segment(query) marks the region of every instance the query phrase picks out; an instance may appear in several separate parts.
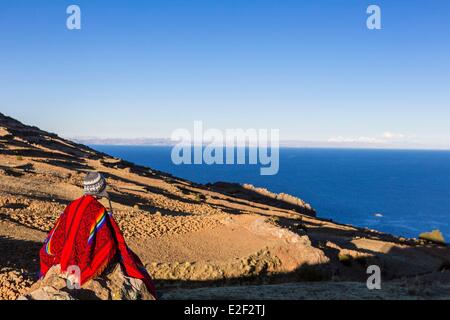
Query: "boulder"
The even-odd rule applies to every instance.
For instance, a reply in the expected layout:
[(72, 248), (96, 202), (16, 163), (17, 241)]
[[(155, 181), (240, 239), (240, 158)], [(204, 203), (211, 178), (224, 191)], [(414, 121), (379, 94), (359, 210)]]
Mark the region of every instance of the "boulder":
[(99, 277), (93, 279), (87, 282), (79, 289), (69, 289), (67, 285), (68, 281), (67, 274), (61, 273), (60, 269), (60, 265), (53, 266), (47, 273), (45, 277), (34, 284), (31, 288), (28, 294), (19, 298), (19, 300), (155, 300), (155, 298), (147, 289), (145, 285), (141, 280), (129, 277), (124, 274), (118, 263), (110, 268)]

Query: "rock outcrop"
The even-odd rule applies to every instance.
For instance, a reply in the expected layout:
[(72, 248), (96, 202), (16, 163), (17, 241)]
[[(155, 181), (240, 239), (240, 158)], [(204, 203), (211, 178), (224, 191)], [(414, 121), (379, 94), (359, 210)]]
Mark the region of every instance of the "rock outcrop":
[(125, 276), (122, 271), (120, 265), (116, 264), (101, 276), (93, 279), (87, 282), (80, 288), (69, 289), (70, 277), (60, 272), (60, 266), (56, 265), (49, 270), (45, 277), (33, 285), (27, 294), (19, 298), (21, 300), (155, 300), (155, 298), (147, 289), (145, 285), (141, 280)]
[(445, 245), (446, 243), (445, 239), (443, 235), (440, 230), (434, 230), (430, 232), (421, 233), (419, 236), (420, 239), (434, 243)]
[(233, 196), (247, 199), (251, 201), (293, 211), (312, 216), (316, 215), (315, 211), (310, 204), (297, 197), (284, 193), (274, 193), (264, 188), (256, 187), (250, 184), (243, 184), (220, 182), (208, 185), (214, 188), (221, 190)]

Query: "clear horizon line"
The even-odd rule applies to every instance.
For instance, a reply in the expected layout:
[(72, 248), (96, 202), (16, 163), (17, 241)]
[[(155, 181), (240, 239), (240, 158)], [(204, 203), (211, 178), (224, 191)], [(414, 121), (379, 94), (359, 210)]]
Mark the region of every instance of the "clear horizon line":
[[(285, 139), (279, 141), (279, 148), (305, 148), (346, 149), (352, 149), (405, 150), (409, 150), (450, 151), (450, 146), (444, 145), (439, 145), (425, 144), (410, 142), (373, 143), (353, 142), (337, 142), (321, 140), (319, 141)], [(168, 138), (147, 138), (143, 137), (139, 138), (116, 138), (82, 137), (63, 137), (74, 142), (89, 145), (129, 146), (173, 146), (179, 143)], [(225, 145), (216, 144), (217, 147), (225, 147)], [(242, 147), (245, 145), (238, 145), (235, 147)], [(206, 143), (202, 145), (212, 145), (207, 143)]]

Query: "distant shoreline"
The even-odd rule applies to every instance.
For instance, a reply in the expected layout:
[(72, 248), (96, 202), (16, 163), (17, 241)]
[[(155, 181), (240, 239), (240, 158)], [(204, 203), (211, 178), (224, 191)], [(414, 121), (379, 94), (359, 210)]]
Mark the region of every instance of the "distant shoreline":
[[(358, 144), (338, 143), (326, 142), (294, 141), (282, 140), (280, 143), (280, 148), (309, 149), (332, 149), (365, 150), (414, 151), (442, 151), (446, 152), (450, 151), (450, 147), (445, 146), (439, 147), (435, 146), (413, 145), (408, 145), (402, 146), (396, 145)], [(64, 137), (69, 140), (86, 145), (112, 146), (161, 147), (172, 147), (178, 144), (167, 138), (138, 138), (134, 139), (116, 138), (93, 138), (89, 137), (85, 138), (77, 137)]]

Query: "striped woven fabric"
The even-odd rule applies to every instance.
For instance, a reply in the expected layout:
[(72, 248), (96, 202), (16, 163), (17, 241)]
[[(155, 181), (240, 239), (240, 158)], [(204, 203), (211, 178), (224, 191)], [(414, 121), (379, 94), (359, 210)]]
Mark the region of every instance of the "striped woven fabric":
[(156, 297), (155, 289), (150, 277), (139, 258), (127, 247), (123, 236), (115, 220), (107, 211), (105, 207), (92, 196), (86, 195), (69, 204), (50, 232), (40, 252), (41, 276), (43, 277), (52, 266), (60, 264), (62, 272), (66, 272), (69, 267), (78, 266), (81, 272), (80, 279), (80, 285), (102, 273), (115, 257), (118, 257), (123, 271), (127, 276), (140, 279), (145, 283), (149, 291)]

